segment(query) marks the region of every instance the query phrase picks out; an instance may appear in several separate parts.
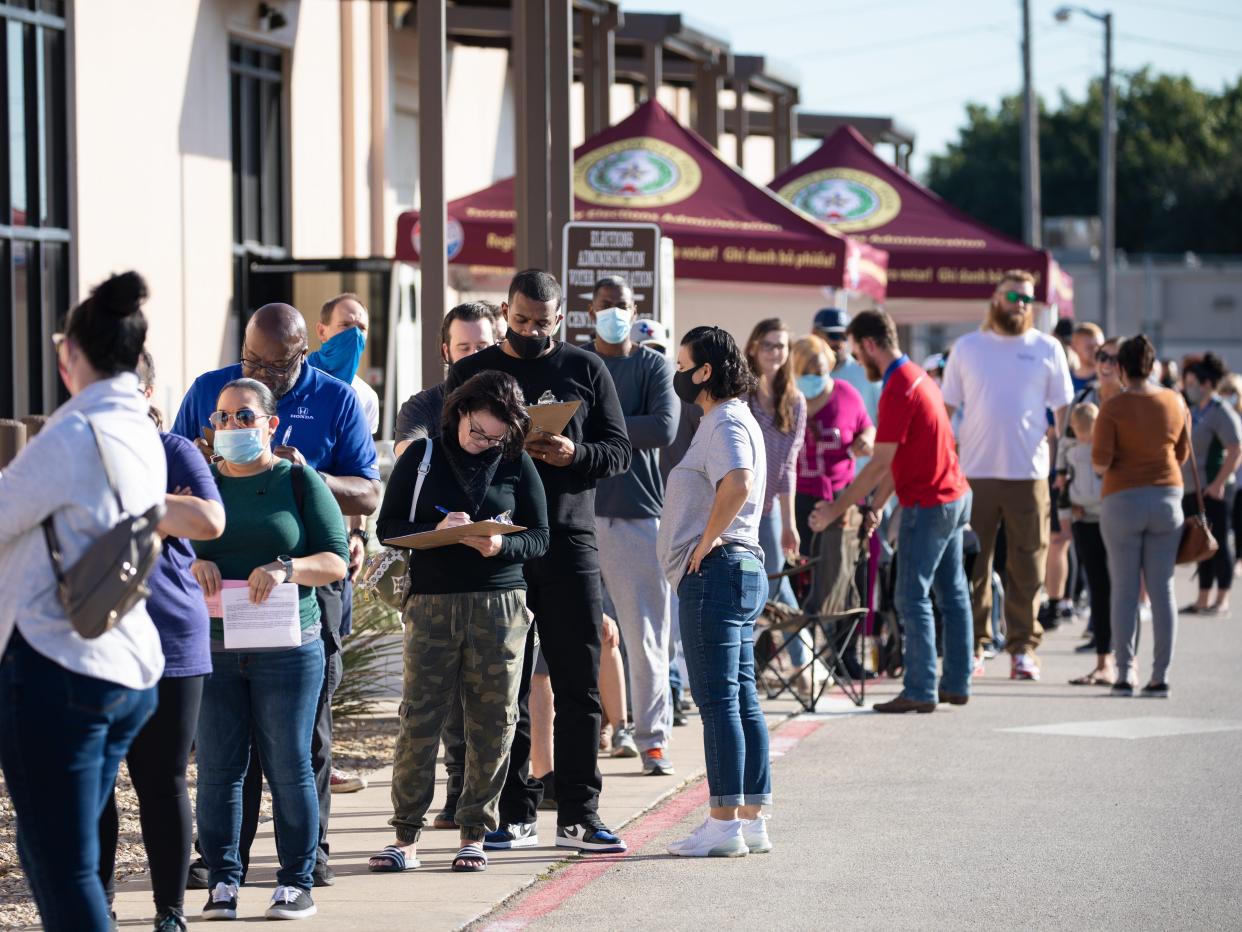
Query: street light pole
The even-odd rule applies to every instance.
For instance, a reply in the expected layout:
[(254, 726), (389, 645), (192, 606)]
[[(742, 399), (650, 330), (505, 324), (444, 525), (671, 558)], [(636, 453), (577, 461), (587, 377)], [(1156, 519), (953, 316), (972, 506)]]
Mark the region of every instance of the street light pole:
[(1038, 104), (1033, 82), (1030, 0), (1022, 0), (1023, 33), (1022, 48), (1023, 78), (1023, 110), (1021, 160), (1023, 191), (1023, 217), (1024, 239), (1027, 244), (1037, 248), (1041, 246), (1041, 189), (1038, 135)]
[(1104, 28), (1104, 67), (1099, 162), (1099, 210), (1101, 222), (1101, 239), (1099, 260), (1101, 325), (1108, 336), (1116, 336), (1115, 277), (1115, 166), (1116, 130), (1115, 103), (1112, 76), (1112, 14), (1095, 12), (1081, 7), (1062, 6), (1053, 14), (1058, 22), (1067, 22), (1075, 11), (1101, 23)]

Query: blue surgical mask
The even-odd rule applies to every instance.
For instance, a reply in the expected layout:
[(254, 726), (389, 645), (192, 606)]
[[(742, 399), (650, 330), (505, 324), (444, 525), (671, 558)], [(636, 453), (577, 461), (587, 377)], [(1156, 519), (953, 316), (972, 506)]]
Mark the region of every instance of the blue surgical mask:
[(596, 320), (595, 327), (597, 335), (606, 343), (616, 345), (625, 342), (629, 334), (633, 320), (633, 312), (617, 308), (609, 308), (596, 313)]
[(357, 327), (352, 327), (337, 334), (324, 343), (318, 351), (309, 355), (308, 361), (310, 365), (347, 383), (352, 382), (361, 360), (366, 341), (366, 334)]
[(229, 463), (240, 465), (251, 463), (263, 454), (265, 448), (260, 429), (255, 428), (220, 429), (214, 432), (213, 450)]
[(797, 377), (796, 382), (799, 391), (808, 399), (819, 397), (825, 391), (827, 384), (827, 380), (825, 376), (821, 374), (805, 374)]

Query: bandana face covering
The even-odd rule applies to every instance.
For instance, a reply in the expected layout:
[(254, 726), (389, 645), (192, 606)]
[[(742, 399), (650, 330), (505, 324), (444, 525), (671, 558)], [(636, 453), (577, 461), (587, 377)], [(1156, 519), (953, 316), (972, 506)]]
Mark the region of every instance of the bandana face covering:
[(355, 326), (337, 334), (323, 344), (319, 350), (308, 357), (310, 365), (340, 380), (348, 383), (352, 381), (360, 363), (366, 342), (366, 334)]

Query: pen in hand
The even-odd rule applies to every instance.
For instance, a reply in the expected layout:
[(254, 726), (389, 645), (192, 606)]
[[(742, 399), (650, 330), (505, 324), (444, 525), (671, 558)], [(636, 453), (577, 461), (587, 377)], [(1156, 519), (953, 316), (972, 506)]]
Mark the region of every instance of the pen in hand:
[(289, 425), (284, 433), (281, 444), (283, 446), (288, 446), (292, 431), (292, 425)]

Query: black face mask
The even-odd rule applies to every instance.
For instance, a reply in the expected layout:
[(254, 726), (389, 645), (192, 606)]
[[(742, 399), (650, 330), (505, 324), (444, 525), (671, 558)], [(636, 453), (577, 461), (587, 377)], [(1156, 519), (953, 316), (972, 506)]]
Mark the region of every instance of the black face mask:
[(686, 404), (695, 404), (700, 392), (705, 388), (705, 383), (697, 384), (693, 382), (693, 375), (703, 367), (701, 365), (691, 370), (675, 371), (673, 379), (673, 385), (676, 395)]
[(521, 334), (511, 328), (507, 331), (506, 338), (510, 345), (520, 358), (527, 359), (536, 359), (549, 347), (550, 337), (546, 336), (533, 337)]

